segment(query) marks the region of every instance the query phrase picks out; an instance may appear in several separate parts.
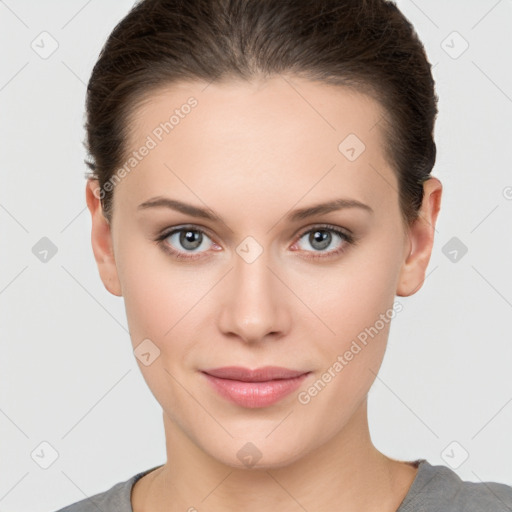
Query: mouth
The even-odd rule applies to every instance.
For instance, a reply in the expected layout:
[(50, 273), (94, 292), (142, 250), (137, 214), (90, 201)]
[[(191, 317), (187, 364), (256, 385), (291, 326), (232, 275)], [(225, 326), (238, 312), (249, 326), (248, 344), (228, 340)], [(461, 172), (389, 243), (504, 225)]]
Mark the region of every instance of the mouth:
[(276, 403), (297, 389), (311, 372), (300, 370), (294, 370), (281, 367), (269, 366), (252, 370), (247, 368), (233, 366), (203, 370), (201, 372), (208, 382), (219, 395), (237, 405), (248, 408), (260, 408), (269, 406)]

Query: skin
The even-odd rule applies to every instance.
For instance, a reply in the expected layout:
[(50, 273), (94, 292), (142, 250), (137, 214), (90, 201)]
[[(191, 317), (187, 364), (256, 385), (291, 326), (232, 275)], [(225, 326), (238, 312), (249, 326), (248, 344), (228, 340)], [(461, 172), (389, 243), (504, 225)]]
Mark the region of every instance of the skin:
[[(367, 422), (367, 396), (385, 355), (390, 322), (305, 406), (297, 401), (298, 392), (306, 390), (350, 347), (353, 340), (392, 306), (396, 296), (410, 296), (422, 286), (432, 249), (435, 224), (440, 207), (442, 185), (436, 177), (424, 183), (424, 199), (418, 219), (405, 227), (400, 215), (397, 178), (384, 157), (380, 105), (367, 96), (344, 88), (293, 78), (278, 77), (250, 82), (179, 83), (157, 91), (135, 111), (128, 148), (137, 150), (153, 130), (192, 95), (199, 103), (115, 188), (112, 223), (106, 221), (95, 191), (99, 183), (88, 181), (85, 196), (92, 218), (92, 247), (102, 281), (109, 292), (124, 299), (133, 349), (148, 337), (161, 353), (148, 367), (136, 359), (147, 384), (162, 407), (168, 462), (139, 480), (132, 491), (133, 512), (242, 510), (249, 511), (396, 511), (416, 476), (417, 468), (382, 454), (372, 443)], [(253, 368), (274, 365), (311, 372), (298, 390), (270, 407), (248, 409), (225, 400), (210, 387), (199, 370), (231, 365)], [(158, 245), (153, 239), (166, 228), (185, 224), (203, 228), (207, 233), (194, 259), (180, 262), (162, 248), (167, 243), (180, 253), (191, 254), (175, 234)], [(372, 207), (373, 213), (353, 207), (322, 214), (293, 223), (284, 219), (290, 211), (341, 197), (358, 200)], [(139, 210), (138, 205), (155, 196), (165, 196), (214, 211), (224, 222), (201, 219), (163, 207)], [(332, 242), (319, 251), (307, 232), (324, 222), (351, 231), (359, 240), (352, 246), (331, 231)], [(349, 161), (337, 148), (349, 133), (355, 133), (367, 148), (355, 161)], [(250, 264), (235, 251), (248, 235), (255, 239), (264, 252)], [(255, 465), (247, 468), (236, 454), (249, 441), (263, 454)], [(344, 245), (344, 251), (335, 257), (324, 256)]]

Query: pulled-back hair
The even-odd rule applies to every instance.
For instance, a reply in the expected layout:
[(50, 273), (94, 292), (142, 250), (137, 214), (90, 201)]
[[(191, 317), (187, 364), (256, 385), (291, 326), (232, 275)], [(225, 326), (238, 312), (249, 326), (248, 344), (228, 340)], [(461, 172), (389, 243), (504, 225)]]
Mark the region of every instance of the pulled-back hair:
[(111, 219), (113, 190), (104, 187), (128, 153), (127, 142), (130, 132), (130, 116), (138, 104), (158, 89), (179, 81), (198, 80), (209, 82), (256, 79), (285, 75), (344, 86), (369, 95), (380, 103), (386, 113), (379, 124), (384, 134), (386, 156), (398, 179), (400, 208), (404, 222), (408, 223), (416, 218), (423, 199), (423, 182), (428, 179), (435, 162), (436, 148), (433, 135), (438, 100), (429, 63), (424, 48), (411, 24), (391, 1), (381, 0), (142, 0), (118, 23), (107, 40), (94, 67), (87, 89), (86, 112), (86, 148), (89, 154), (87, 177), (98, 179), (105, 218)]

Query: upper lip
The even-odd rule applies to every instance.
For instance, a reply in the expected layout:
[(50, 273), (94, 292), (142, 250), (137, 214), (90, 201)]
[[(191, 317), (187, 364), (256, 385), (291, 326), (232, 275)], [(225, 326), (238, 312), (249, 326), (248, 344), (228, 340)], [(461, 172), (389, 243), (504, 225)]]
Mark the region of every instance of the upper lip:
[(279, 379), (289, 379), (308, 373), (307, 371), (287, 369), (288, 368), (273, 366), (268, 366), (257, 368), (252, 370), (248, 368), (234, 366), (214, 368), (201, 371), (215, 377), (248, 382), (262, 382)]

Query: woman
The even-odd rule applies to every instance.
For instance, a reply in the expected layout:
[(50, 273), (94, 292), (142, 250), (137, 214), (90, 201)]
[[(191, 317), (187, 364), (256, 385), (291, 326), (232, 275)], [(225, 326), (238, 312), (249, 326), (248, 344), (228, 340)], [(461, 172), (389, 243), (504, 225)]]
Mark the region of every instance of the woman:
[(393, 512), (511, 510), (512, 488), (504, 484), (463, 482), (450, 468), (430, 465), (426, 459), (399, 461), (380, 453), (371, 442), (367, 418), (367, 396), (383, 360), (391, 321), (401, 309), (394, 296), (410, 296), (421, 288), (431, 254), (443, 187), (431, 174), (436, 154), (433, 132), (437, 105), (430, 65), (414, 30), (393, 3), (382, 0), (152, 0), (141, 2), (114, 28), (93, 71), (87, 91), (87, 145), (91, 159), (85, 198), (92, 217), (92, 246), (102, 281), (109, 292), (124, 298), (132, 345), (143, 376), (162, 409), (168, 462), (142, 472), (104, 492), (60, 510), (70, 512), (95, 510), (123, 512), (325, 510)]

